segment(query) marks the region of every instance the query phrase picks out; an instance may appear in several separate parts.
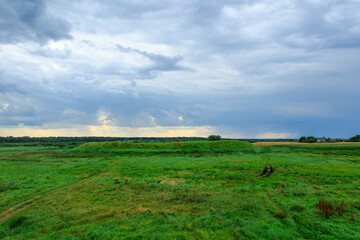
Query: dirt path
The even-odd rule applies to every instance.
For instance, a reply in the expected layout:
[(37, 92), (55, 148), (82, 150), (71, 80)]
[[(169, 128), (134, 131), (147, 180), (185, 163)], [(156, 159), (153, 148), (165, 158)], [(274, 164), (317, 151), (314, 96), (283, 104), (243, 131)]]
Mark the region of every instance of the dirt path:
[[(121, 158), (111, 163), (107, 164), (105, 168), (101, 171), (99, 171), (93, 174), (93, 175), (73, 183), (54, 189), (50, 192), (42, 196), (38, 195), (27, 200), (19, 203), (5, 210), (0, 213), (0, 224), (16, 214), (34, 205), (40, 201), (45, 198), (53, 195), (61, 191), (70, 186), (72, 186), (80, 183), (87, 182), (104, 173), (108, 171), (110, 167), (119, 162), (126, 159), (127, 158)], [(17, 208), (21, 206), (23, 207), (19, 208)]]
[(284, 211), (278, 203), (272, 199), (271, 194), (272, 193), (268, 192), (266, 198), (267, 201), (273, 206), (276, 211), (275, 214), (277, 218), (281, 218), (281, 219), (286, 217), (286, 215)]
[[(0, 211), (0, 216), (5, 215), (9, 212), (13, 211), (16, 208), (22, 205), (32, 201), (32, 200), (36, 200), (35, 199), (40, 197), (40, 195), (38, 195), (32, 198), (17, 204), (1, 212)], [(0, 218), (0, 222), (1, 224), (1, 220)]]
[(33, 202), (24, 206), (23, 207), (16, 210), (7, 214), (3, 217), (0, 220), (0, 224), (5, 221), (12, 216), (19, 212), (24, 210), (37, 203), (39, 201), (34, 201), (36, 202)]

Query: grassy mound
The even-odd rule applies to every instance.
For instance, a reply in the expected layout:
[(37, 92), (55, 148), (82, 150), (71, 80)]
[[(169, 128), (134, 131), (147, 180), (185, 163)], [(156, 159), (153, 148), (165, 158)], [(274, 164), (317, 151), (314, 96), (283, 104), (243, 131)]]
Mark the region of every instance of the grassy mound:
[(87, 143), (73, 149), (72, 151), (79, 152), (98, 152), (107, 153), (111, 152), (118, 153), (182, 153), (220, 153), (243, 152), (255, 151), (258, 148), (247, 142), (231, 140), (227, 141), (196, 141), (182, 142), (160, 143), (148, 142), (144, 143), (128, 142), (113, 142), (91, 143)]

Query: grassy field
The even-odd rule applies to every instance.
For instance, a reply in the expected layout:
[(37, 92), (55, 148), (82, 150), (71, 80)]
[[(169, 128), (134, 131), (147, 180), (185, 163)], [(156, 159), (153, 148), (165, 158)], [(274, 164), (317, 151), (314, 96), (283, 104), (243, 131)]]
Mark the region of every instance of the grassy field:
[[(146, 143), (112, 142), (108, 143), (89, 143), (71, 148), (52, 146), (26, 146), (16, 145), (0, 147), (0, 239), (360, 239), (360, 144), (292, 144), (255, 146), (246, 142), (232, 141), (200, 142)], [(265, 167), (274, 169), (261, 175)]]

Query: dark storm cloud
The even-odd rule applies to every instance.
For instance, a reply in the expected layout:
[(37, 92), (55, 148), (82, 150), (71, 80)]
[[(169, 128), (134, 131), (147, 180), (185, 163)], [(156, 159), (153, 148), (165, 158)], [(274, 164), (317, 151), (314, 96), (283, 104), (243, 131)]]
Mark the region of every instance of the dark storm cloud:
[(358, 12), (360, 6), (360, 2), (352, 1), (346, 3), (343, 1), (326, 1), (322, 2), (298, 1), (296, 6), (301, 12), (302, 19), (299, 26), (295, 26), (289, 31), (282, 33), (284, 43), (290, 46), (310, 48), (354, 48), (360, 46), (360, 31), (359, 27), (360, 21), (360, 16)]
[(179, 65), (179, 62), (183, 60), (183, 56), (174, 56), (172, 57), (159, 54), (151, 53), (128, 47), (127, 48), (117, 44), (116, 46), (120, 51), (124, 52), (128, 52), (137, 53), (145, 57), (151, 61), (152, 62), (151, 66), (147, 67), (141, 68), (136, 75), (141, 78), (151, 78), (156, 77), (152, 74), (159, 72), (174, 71), (194, 71), (194, 69), (187, 67), (186, 67)]
[(41, 0), (0, 0), (0, 43), (13, 43), (33, 41), (43, 44), (50, 40), (71, 39), (70, 30), (70, 25), (63, 19), (50, 15), (47, 11), (45, 1)]

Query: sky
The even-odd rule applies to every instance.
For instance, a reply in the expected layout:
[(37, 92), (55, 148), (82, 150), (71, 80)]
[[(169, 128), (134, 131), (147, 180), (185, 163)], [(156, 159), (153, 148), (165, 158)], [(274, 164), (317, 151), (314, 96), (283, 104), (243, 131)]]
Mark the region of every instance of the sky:
[(108, 136), (129, 137), (206, 136), (214, 134), (232, 138), (295, 138), (305, 135), (348, 138), (360, 133), (360, 0), (221, 0), (133, 0), (129, 1), (113, 0), (0, 0), (0, 136)]

